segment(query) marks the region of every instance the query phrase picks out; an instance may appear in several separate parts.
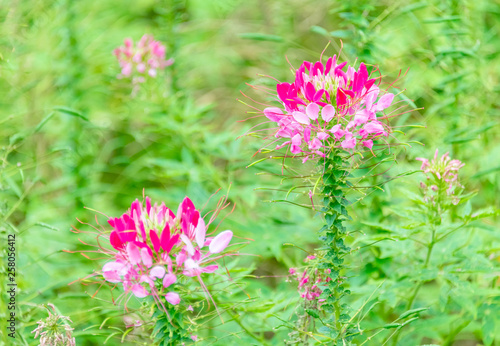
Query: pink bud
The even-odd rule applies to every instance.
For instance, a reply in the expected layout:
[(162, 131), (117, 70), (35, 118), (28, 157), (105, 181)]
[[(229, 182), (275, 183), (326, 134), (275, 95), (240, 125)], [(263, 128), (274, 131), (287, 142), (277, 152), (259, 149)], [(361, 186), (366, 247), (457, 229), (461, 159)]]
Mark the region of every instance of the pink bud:
[(166, 301), (173, 305), (176, 305), (180, 303), (180, 297), (178, 293), (174, 292), (169, 292), (165, 295)]

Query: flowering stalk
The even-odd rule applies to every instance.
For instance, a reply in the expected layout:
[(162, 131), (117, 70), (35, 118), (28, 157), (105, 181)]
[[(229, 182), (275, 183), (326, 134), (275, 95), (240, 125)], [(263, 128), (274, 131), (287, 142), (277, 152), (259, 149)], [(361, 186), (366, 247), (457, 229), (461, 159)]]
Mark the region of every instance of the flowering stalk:
[(278, 82), (276, 89), (278, 107), (267, 107), (262, 112), (270, 124), (276, 124), (273, 141), (261, 150), (275, 144), (274, 150), (286, 148), (285, 158), (301, 158), (303, 163), (309, 160), (317, 160), (320, 175), (313, 189), (309, 194), (310, 198), (318, 192), (324, 198), (320, 210), (326, 223), (319, 232), (322, 245), (316, 252), (315, 257), (310, 263), (310, 270), (303, 279), (319, 274), (324, 275), (315, 287), (302, 293), (305, 314), (299, 316), (294, 332), (290, 333), (290, 344), (305, 343), (311, 337), (315, 338), (310, 331), (315, 330), (313, 318), (321, 319), (323, 326), (317, 330), (322, 333), (322, 337), (341, 345), (348, 345), (359, 330), (351, 327), (350, 312), (344, 298), (350, 293), (344, 276), (345, 268), (344, 262), (351, 249), (346, 243), (347, 232), (344, 222), (350, 220), (346, 207), (349, 203), (343, 191), (351, 186), (347, 180), (354, 162), (355, 154), (362, 156), (388, 147), (387, 139), (393, 131), (388, 121), (393, 115), (386, 115), (383, 111), (392, 106), (395, 95), (380, 88), (381, 78), (372, 76), (363, 62), (356, 68), (338, 60), (336, 55), (323, 62), (303, 62), (299, 68), (293, 71), (295, 79), (292, 83)]
[[(465, 219), (462, 224), (446, 234), (440, 234), (439, 227), (442, 223), (444, 213), (459, 203), (461, 198), (460, 193), (464, 186), (459, 183), (458, 176), (459, 171), (465, 164), (457, 160), (451, 160), (447, 152), (438, 159), (438, 149), (436, 149), (433, 159), (429, 160), (425, 158), (416, 158), (423, 163), (421, 168), (426, 175), (426, 183), (422, 182), (420, 184), (423, 196), (423, 205), (428, 227), (427, 231), (429, 239), (426, 245), (426, 252), (421, 269), (426, 269), (429, 267), (432, 254), (434, 247), (452, 233), (467, 225), (469, 220)], [(410, 296), (406, 305), (406, 310), (411, 310), (420, 290), (424, 284), (424, 281), (418, 281), (415, 286)], [(397, 345), (401, 331), (399, 330), (395, 335), (392, 344)]]

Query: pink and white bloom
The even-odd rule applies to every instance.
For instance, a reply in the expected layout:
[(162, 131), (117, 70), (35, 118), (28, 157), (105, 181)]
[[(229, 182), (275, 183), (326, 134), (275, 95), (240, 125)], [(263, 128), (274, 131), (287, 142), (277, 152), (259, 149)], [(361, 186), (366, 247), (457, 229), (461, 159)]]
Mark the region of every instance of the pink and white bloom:
[(348, 65), (345, 71), (347, 63), (338, 63), (336, 54), (327, 60), (326, 65), (319, 61), (314, 63), (306, 61), (295, 71), (295, 79), (293, 83), (279, 83), (276, 88), (278, 100), (282, 107), (267, 107), (263, 112), (268, 119), (278, 125), (274, 137), (285, 140), (278, 144), (277, 149), (288, 145), (292, 154), (303, 154), (305, 162), (309, 157), (320, 156), (324, 157), (326, 151), (332, 148), (341, 148), (348, 151), (356, 150), (359, 146), (372, 150), (375, 141), (388, 136), (391, 130), (387, 125), (379, 120), (377, 114), (390, 107), (395, 96), (390, 93), (383, 93), (375, 83), (376, 79), (370, 78), (366, 65), (362, 62), (357, 69)]
[[(436, 149), (433, 159), (430, 161), (425, 158), (415, 158), (422, 162), (421, 168), (427, 176), (428, 184), (422, 183), (420, 185), (424, 193), (424, 200), (433, 204), (436, 205), (436, 200), (443, 202), (450, 198), (453, 205), (459, 204), (460, 199), (457, 195), (462, 187), (463, 188), (458, 179), (458, 172), (465, 164), (458, 160), (450, 158), (448, 152), (438, 158), (438, 149)], [(439, 194), (442, 198), (438, 199)]]
[(196, 277), (204, 290), (208, 293), (200, 275), (214, 273), (219, 267), (214, 261), (225, 256), (222, 252), (228, 247), (233, 235), (230, 230), (221, 232), (214, 237), (208, 235), (208, 225), (187, 196), (179, 206), (176, 214), (162, 203), (153, 205), (147, 196), (144, 203), (137, 200), (133, 202), (129, 210), (119, 217), (111, 218), (107, 221), (113, 229), (109, 236), (110, 245), (114, 249), (108, 253), (112, 255), (114, 260), (107, 262), (102, 269), (102, 275), (106, 281), (117, 284), (121, 283), (125, 292), (130, 293), (139, 298), (151, 296), (161, 303), (161, 296), (167, 302), (174, 305), (180, 304), (181, 299), (180, 294), (174, 291), (176, 283), (180, 280), (186, 281), (191, 277)]
[(159, 71), (172, 64), (173, 64), (173, 59), (166, 59), (166, 49), (164, 45), (154, 39), (152, 35), (144, 35), (135, 46), (131, 38), (124, 39), (124, 45), (117, 48), (112, 52), (117, 58), (121, 68), (121, 73), (117, 76), (120, 78), (133, 77), (133, 83), (136, 84), (145, 82), (147, 76), (155, 78)]

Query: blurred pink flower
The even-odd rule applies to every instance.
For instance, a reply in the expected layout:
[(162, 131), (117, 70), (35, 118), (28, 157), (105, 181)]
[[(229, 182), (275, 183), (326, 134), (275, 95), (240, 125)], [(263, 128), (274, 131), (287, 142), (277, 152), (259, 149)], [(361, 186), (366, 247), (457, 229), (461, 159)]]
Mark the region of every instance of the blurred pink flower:
[(424, 192), (424, 200), (432, 202), (435, 206), (436, 199), (435, 197), (440, 193), (449, 198), (455, 205), (459, 203), (460, 199), (457, 195), (458, 191), (463, 187), (458, 180), (458, 172), (465, 164), (458, 160), (450, 158), (448, 152), (443, 155), (438, 159), (438, 149), (436, 149), (433, 159), (430, 161), (425, 158), (417, 158), (415, 159), (422, 162), (421, 168), (426, 174), (430, 184), (421, 183), (421, 187)]
[[(306, 268), (301, 274), (294, 268), (290, 268), (289, 273), (298, 283), (298, 289), (300, 297), (310, 301), (318, 299), (318, 302), (323, 302), (319, 298), (323, 290), (317, 284), (326, 283), (332, 280), (327, 276), (330, 272), (329, 269), (321, 271), (322, 270), (315, 269), (311, 271)], [(316, 259), (316, 256), (310, 255), (303, 260), (306, 262)]]
[(118, 78), (130, 77), (136, 75), (136, 71), (139, 75), (139, 77), (132, 78), (134, 83), (141, 83), (145, 81), (146, 72), (151, 77), (156, 77), (157, 71), (165, 68), (173, 63), (173, 59), (166, 59), (166, 49), (159, 41), (155, 41), (152, 35), (144, 35), (137, 43), (136, 47), (130, 38), (124, 39), (124, 45), (117, 48), (112, 52), (117, 58), (121, 68), (121, 72), (118, 76)]

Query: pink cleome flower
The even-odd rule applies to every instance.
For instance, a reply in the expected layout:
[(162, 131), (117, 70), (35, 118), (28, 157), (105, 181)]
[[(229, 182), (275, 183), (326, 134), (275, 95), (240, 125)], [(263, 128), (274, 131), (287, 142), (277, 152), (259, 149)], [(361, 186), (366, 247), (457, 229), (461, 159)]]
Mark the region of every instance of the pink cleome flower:
[(460, 200), (456, 194), (459, 189), (463, 187), (458, 180), (458, 172), (465, 164), (458, 160), (450, 158), (448, 152), (443, 155), (438, 160), (438, 149), (436, 149), (434, 157), (431, 161), (425, 158), (415, 158), (422, 162), (421, 168), (427, 175), (427, 180), (431, 185), (429, 186), (424, 183), (419, 184), (424, 191), (424, 199), (426, 202), (431, 201), (435, 206), (435, 195), (439, 194), (442, 190), (446, 190), (446, 196), (451, 199), (452, 203), (456, 205)]
[[(113, 53), (118, 59), (121, 69), (121, 74), (118, 75), (119, 78), (134, 76), (134, 83), (141, 83), (145, 81), (144, 77), (146, 74), (152, 77), (156, 77), (158, 71), (165, 68), (173, 63), (173, 59), (166, 60), (166, 48), (159, 41), (155, 41), (151, 35), (144, 35), (139, 41), (135, 47), (132, 39), (128, 38), (124, 40), (124, 46), (121, 46), (115, 49)], [(137, 71), (138, 76), (135, 76)]]
[[(332, 279), (327, 275), (330, 274), (330, 269), (322, 270), (315, 269), (312, 272), (307, 270), (307, 269), (300, 273), (294, 268), (290, 268), (289, 273), (298, 283), (298, 290), (301, 298), (311, 301), (318, 300), (319, 303), (321, 303), (325, 300), (319, 298), (323, 290), (319, 286), (323, 285)], [(312, 260), (316, 258), (315, 256), (307, 256), (305, 260), (306, 262)]]
[(102, 273), (106, 281), (113, 283), (121, 283), (126, 293), (131, 293), (140, 299), (152, 295), (157, 301), (162, 295), (169, 304), (178, 305), (181, 299), (178, 293), (170, 290), (170, 286), (177, 282), (180, 277), (197, 277), (206, 292), (206, 288), (201, 279), (201, 273), (213, 273), (218, 269), (218, 265), (212, 262), (224, 256), (220, 253), (225, 250), (232, 238), (233, 233), (228, 230), (220, 233), (214, 237), (207, 237), (207, 226), (204, 220), (190, 199), (187, 196), (179, 206), (176, 215), (164, 203), (152, 205), (150, 198), (146, 197), (144, 206), (139, 200), (134, 201), (128, 211), (119, 217), (109, 219), (108, 223), (114, 228), (109, 237), (110, 244), (115, 249), (111, 253), (114, 259), (103, 266)]
[(264, 115), (270, 120), (277, 123), (278, 128), (275, 134), (275, 138), (286, 140), (276, 147), (279, 148), (289, 145), (291, 153), (295, 154), (304, 153), (304, 162), (310, 157), (317, 155), (324, 157), (327, 149), (337, 147), (346, 150), (352, 150), (360, 146), (372, 149), (374, 141), (388, 136), (390, 129), (377, 118), (377, 114), (390, 106), (394, 98), (392, 93), (383, 93), (375, 83), (376, 79), (370, 79), (366, 65), (362, 62), (357, 70), (350, 65), (345, 72), (346, 62), (338, 63), (336, 54), (328, 59), (325, 65), (319, 61), (313, 63), (306, 61), (295, 72), (295, 80), (292, 84), (284, 82), (276, 85), (277, 95), (282, 107), (269, 107), (264, 110)]

